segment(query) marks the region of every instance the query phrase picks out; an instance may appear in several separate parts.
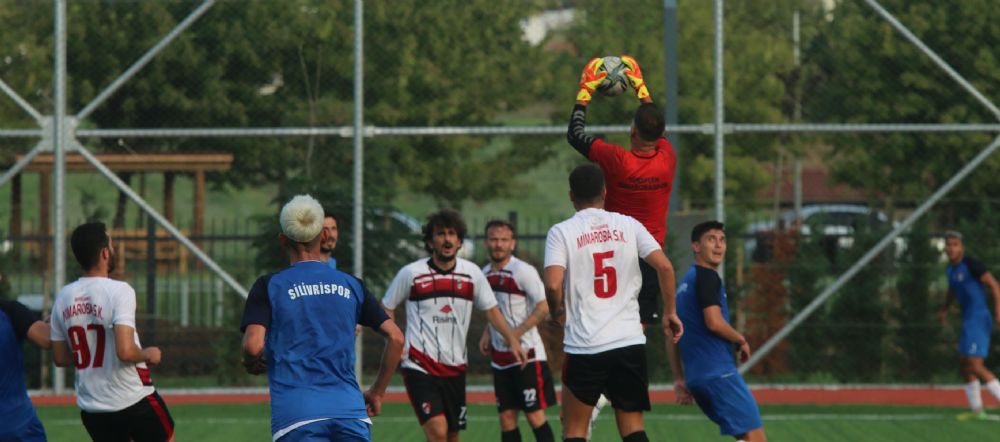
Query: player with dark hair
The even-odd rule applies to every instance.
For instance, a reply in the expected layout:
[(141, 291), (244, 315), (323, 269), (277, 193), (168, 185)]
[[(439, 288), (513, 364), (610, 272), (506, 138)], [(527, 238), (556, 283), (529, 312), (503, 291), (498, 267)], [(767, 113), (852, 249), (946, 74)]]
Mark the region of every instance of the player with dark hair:
[(0, 430), (0, 441), (43, 442), (47, 440), (44, 429), (36, 414), (25, 385), (24, 356), (22, 342), (26, 339), (42, 349), (51, 348), (50, 325), (38, 319), (38, 315), (17, 301), (0, 300), (0, 352), (3, 356), (0, 360), (0, 416), (4, 417)]
[(518, 338), (511, 329), (497, 305), (497, 300), (485, 276), (476, 265), (457, 256), (466, 232), (465, 223), (456, 211), (442, 210), (431, 215), (423, 229), (425, 247), (432, 253), (430, 258), (421, 259), (403, 267), (394, 278), (382, 301), (386, 313), (392, 317), (396, 308), (405, 302), (406, 328), (402, 370), (406, 390), (428, 442), (458, 441), (460, 431), (466, 427), (465, 376), (467, 361), (466, 340), (473, 308), (485, 311), (490, 324), (502, 335), (514, 362), (523, 367), (525, 356)]
[[(371, 441), (371, 416), (379, 415), (382, 398), (399, 361), (402, 347), (402, 333), (381, 309), (378, 301), (356, 277), (331, 268), (321, 261), (320, 248), (328, 233), (323, 227), (323, 211), (318, 202), (308, 195), (298, 195), (285, 205), (280, 212), (281, 232), (277, 238), (289, 255), (290, 266), (276, 273), (260, 277), (253, 285), (247, 299), (241, 326), (246, 368), (252, 375), (267, 372), (271, 403), (271, 430), (273, 440), (283, 442), (325, 440), (348, 441)], [(361, 392), (354, 370), (356, 356), (354, 341), (356, 324), (369, 327), (387, 339), (379, 370), (371, 387), (366, 392)]]
[[(573, 109), (567, 135), (569, 144), (581, 154), (602, 168), (607, 188), (606, 210), (631, 216), (643, 224), (658, 243), (664, 244), (666, 232), (666, 221), (677, 158), (674, 148), (664, 137), (665, 121), (661, 110), (651, 100), (638, 63), (631, 57), (624, 54), (621, 58), (626, 67), (625, 72), (641, 103), (636, 110), (630, 134), (630, 149), (615, 145), (586, 133), (586, 110), (594, 91), (607, 74), (599, 71), (604, 59), (594, 57), (583, 69), (576, 103)], [(640, 262), (643, 281), (639, 296), (640, 312), (643, 324), (657, 324), (659, 311), (659, 290), (656, 272), (644, 262)]]
[(490, 326), (485, 328), (478, 347), (483, 354), (490, 357), (500, 421), (502, 442), (520, 442), (521, 438), (517, 423), (519, 410), (523, 411), (537, 441), (554, 442), (554, 435), (546, 419), (544, 411), (548, 406), (557, 404), (554, 387), (543, 342), (536, 326), (548, 316), (549, 309), (545, 299), (544, 287), (536, 268), (512, 255), (518, 243), (515, 226), (505, 220), (490, 220), (485, 227), (485, 244), (489, 252), (490, 262), (482, 268), (497, 298), (500, 310), (508, 324), (520, 339), (521, 346), (527, 353), (526, 367), (522, 368), (515, 362), (500, 333)]
[[(946, 271), (948, 282), (948, 290), (946, 300), (939, 313), (939, 320), (944, 326), (950, 305), (957, 299), (961, 307), (962, 319), (962, 326), (958, 351), (960, 363), (961, 373), (966, 382), (965, 389), (971, 412), (960, 415), (959, 419), (986, 419), (981, 396), (981, 380), (985, 385), (986, 389), (1000, 401), (1000, 380), (983, 364), (989, 349), (991, 332), (995, 321), (1000, 321), (1000, 285), (995, 278), (981, 262), (965, 255), (962, 234), (956, 231), (945, 232), (945, 252), (949, 261)], [(991, 315), (986, 297), (986, 287), (994, 299), (995, 314)]]
[(338, 219), (334, 213), (328, 208), (324, 208), (324, 212), (323, 229), (325, 233), (320, 249), (321, 255), (321, 260), (327, 263), (333, 269), (337, 269), (337, 260), (332, 254), (336, 247), (339, 236), (339, 224)]
[(72, 250), (84, 273), (82, 277), (62, 288), (52, 306), (50, 331), (55, 365), (62, 367), (75, 366), (75, 389), (83, 423), (93, 440), (169, 441), (173, 439), (174, 423), (165, 404), (153, 386), (149, 368), (161, 362), (161, 350), (156, 347), (142, 347), (136, 329), (136, 296), (133, 288), (126, 283), (108, 278), (116, 264), (116, 255), (104, 223), (87, 223), (77, 227), (70, 236)]
[(675, 392), (679, 403), (690, 404), (693, 399), (707, 416), (720, 427), (721, 434), (733, 436), (738, 440), (750, 442), (766, 441), (758, 407), (736, 366), (733, 355), (733, 345), (737, 346), (741, 360), (745, 361), (750, 355), (750, 348), (745, 338), (730, 325), (726, 292), (718, 270), (725, 258), (726, 238), (723, 223), (708, 220), (695, 226), (691, 234), (691, 245), (695, 260), (677, 290), (677, 312), (685, 326), (685, 334), (677, 344), (667, 344), (668, 356), (675, 380)]
[(635, 218), (603, 210), (605, 194), (603, 171), (595, 165), (587, 164), (573, 170), (569, 177), (570, 197), (577, 212), (573, 217), (554, 226), (549, 230), (546, 241), (544, 283), (552, 318), (559, 322), (565, 321), (563, 384), (564, 435), (567, 442), (579, 442), (585, 440), (592, 411), (602, 393), (606, 394), (614, 407), (620, 436), (627, 442), (649, 441), (644, 429), (642, 412), (650, 410), (645, 344), (646, 339), (640, 319), (638, 297), (642, 279), (637, 258), (644, 260), (656, 271), (663, 300), (663, 322), (665, 335), (675, 342), (682, 334), (682, 325), (675, 312), (673, 268), (659, 244)]

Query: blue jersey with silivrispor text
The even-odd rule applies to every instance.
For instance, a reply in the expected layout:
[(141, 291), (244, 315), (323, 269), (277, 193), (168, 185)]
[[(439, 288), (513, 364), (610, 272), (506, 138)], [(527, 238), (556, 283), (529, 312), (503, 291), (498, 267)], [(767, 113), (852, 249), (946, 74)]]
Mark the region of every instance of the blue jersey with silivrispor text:
[(993, 318), (987, 305), (985, 289), (981, 281), (982, 276), (988, 271), (982, 263), (969, 257), (965, 257), (957, 264), (949, 264), (946, 270), (949, 287), (961, 306), (963, 322), (987, 317)]
[(378, 302), (358, 279), (318, 261), (301, 261), (275, 274), (258, 278), (248, 297), (241, 330), (252, 324), (262, 325), (267, 329), (265, 351), (271, 400), (272, 434), (293, 424), (309, 420), (329, 418), (367, 418), (364, 400), (355, 375), (355, 326), (359, 324), (377, 329), (388, 318)]
[(716, 378), (736, 371), (736, 367), (731, 343), (709, 330), (704, 319), (704, 309), (713, 305), (721, 307), (722, 317), (728, 322), (729, 312), (726, 294), (721, 279), (715, 270), (693, 264), (682, 280), (676, 292), (676, 300), (677, 312), (684, 326), (684, 332), (678, 344), (683, 362), (686, 382), (691, 383)]

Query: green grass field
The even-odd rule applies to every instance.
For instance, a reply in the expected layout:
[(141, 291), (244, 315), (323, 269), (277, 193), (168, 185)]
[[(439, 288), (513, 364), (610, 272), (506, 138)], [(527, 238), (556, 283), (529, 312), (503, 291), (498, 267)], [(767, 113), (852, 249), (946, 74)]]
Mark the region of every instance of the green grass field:
[[(981, 441), (996, 440), (1000, 431), (1000, 419), (983, 421), (957, 421), (956, 416), (961, 410), (951, 408), (872, 406), (765, 406), (761, 409), (770, 441), (877, 441), (882, 442), (947, 441)], [(268, 405), (250, 405), (176, 405), (170, 407), (176, 422), (176, 441), (270, 441)], [(653, 411), (646, 415), (647, 433), (652, 441), (730, 441), (734, 439), (719, 436), (717, 428), (695, 408), (670, 405), (655, 405)], [(374, 441), (422, 441), (422, 436), (409, 405), (389, 404), (384, 409), (383, 415), (375, 419)], [(38, 413), (51, 442), (88, 440), (79, 418), (78, 408), (70, 406), (47, 406), (38, 408)], [(468, 429), (462, 433), (462, 439), (483, 442), (500, 440), (494, 406), (473, 404), (470, 408)], [(612, 414), (606, 410), (600, 417), (593, 436), (594, 441), (619, 441)], [(550, 422), (559, 435), (558, 408), (549, 409)], [(522, 437), (527, 441), (533, 440), (530, 430), (522, 421)]]

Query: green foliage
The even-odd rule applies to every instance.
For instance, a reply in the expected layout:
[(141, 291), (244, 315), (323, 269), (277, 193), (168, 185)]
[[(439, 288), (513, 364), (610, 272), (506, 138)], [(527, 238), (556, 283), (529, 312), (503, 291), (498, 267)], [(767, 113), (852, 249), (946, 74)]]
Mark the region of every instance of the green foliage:
[[(805, 97), (805, 113), (811, 121), (872, 123), (881, 122), (932, 123), (969, 123), (994, 121), (989, 112), (900, 34), (861, 2), (838, 2), (828, 20), (819, 20), (817, 34), (805, 48), (803, 57), (814, 65), (817, 85)], [(988, 134), (930, 134), (912, 135), (889, 133), (875, 135), (830, 137), (834, 147), (830, 162), (836, 181), (867, 189), (872, 196), (890, 196), (895, 199), (915, 199), (927, 196), (927, 185), (941, 184), (993, 137)], [(956, 2), (887, 0), (881, 3), (919, 38), (968, 79), (988, 98), (1000, 94), (1000, 65), (988, 42), (996, 38), (997, 7), (989, 0), (975, 0)], [(1000, 169), (1000, 157), (988, 160), (983, 170), (970, 178), (963, 188), (981, 190), (990, 185)]]
[[(829, 266), (820, 243), (820, 238), (814, 234), (810, 236), (798, 236), (796, 240), (797, 245), (794, 259), (788, 264), (787, 280), (789, 291), (790, 316), (796, 314), (804, 309), (815, 297), (821, 288), (821, 282), (829, 272)], [(830, 358), (828, 336), (834, 332), (828, 325), (831, 317), (824, 308), (819, 308), (807, 319), (803, 325), (788, 337), (789, 346), (788, 361), (790, 369), (794, 372), (805, 374), (822, 372), (829, 369)]]

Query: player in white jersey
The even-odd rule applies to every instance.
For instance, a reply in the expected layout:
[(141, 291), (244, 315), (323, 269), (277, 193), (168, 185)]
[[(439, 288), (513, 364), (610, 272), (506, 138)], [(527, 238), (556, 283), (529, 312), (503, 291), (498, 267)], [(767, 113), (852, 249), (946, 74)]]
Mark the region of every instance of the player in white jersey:
[(642, 258), (656, 270), (663, 302), (664, 333), (676, 343), (682, 333), (682, 325), (676, 313), (673, 268), (656, 241), (640, 223), (631, 217), (602, 210), (606, 192), (602, 170), (589, 163), (574, 169), (569, 178), (571, 199), (577, 212), (573, 217), (552, 227), (546, 239), (544, 282), (553, 320), (565, 322), (564, 348), (566, 355), (563, 370), (564, 437), (567, 442), (585, 441), (589, 419), (601, 392), (607, 395), (615, 412), (620, 435), (625, 442), (648, 442), (644, 429), (642, 412), (650, 409), (644, 336), (637, 299), (642, 280), (637, 258)]
[(517, 363), (523, 366), (524, 352), (497, 306), (497, 301), (482, 271), (474, 264), (456, 256), (467, 231), (465, 225), (457, 211), (444, 210), (431, 215), (423, 229), (425, 247), (432, 257), (419, 260), (404, 267), (397, 273), (382, 302), (387, 313), (393, 318), (395, 308), (406, 301), (406, 326), (402, 370), (407, 393), (429, 442), (458, 441), (458, 432), (466, 427), (465, 376), (467, 360), (466, 339), (473, 308), (485, 311), (490, 324), (497, 328), (511, 346), (511, 352)]
[(165, 404), (153, 387), (149, 369), (161, 361), (161, 353), (158, 347), (142, 348), (135, 327), (136, 296), (134, 290), (126, 283), (110, 279), (109, 274), (114, 270), (116, 259), (110, 238), (103, 223), (88, 223), (77, 227), (71, 235), (72, 251), (85, 273), (80, 279), (62, 288), (53, 304), (51, 315), (51, 337), (56, 365), (62, 367), (72, 366), (76, 368), (75, 389), (83, 423), (93, 440), (169, 441), (173, 439), (174, 423)]
[(508, 324), (520, 339), (521, 347), (527, 354), (526, 367), (522, 368), (513, 360), (510, 350), (499, 333), (492, 327), (485, 327), (479, 346), (482, 353), (490, 357), (501, 428), (501, 442), (520, 442), (521, 438), (517, 424), (518, 410), (523, 410), (527, 421), (532, 428), (536, 441), (554, 442), (554, 435), (546, 419), (544, 409), (557, 403), (544, 345), (536, 325), (548, 316), (548, 306), (545, 300), (544, 287), (537, 271), (533, 266), (512, 255), (516, 245), (516, 233), (514, 225), (502, 220), (492, 220), (485, 226), (486, 244), (491, 262), (482, 268), (496, 296), (501, 311)]

